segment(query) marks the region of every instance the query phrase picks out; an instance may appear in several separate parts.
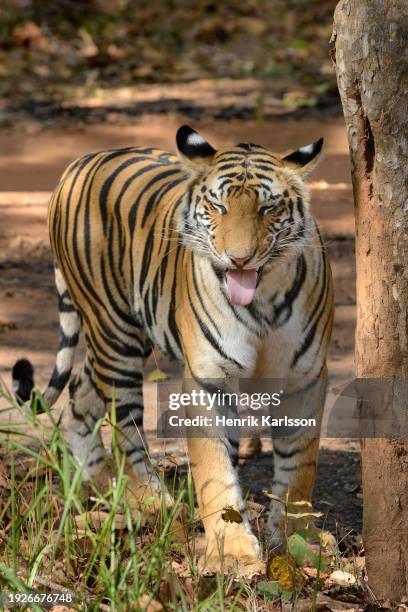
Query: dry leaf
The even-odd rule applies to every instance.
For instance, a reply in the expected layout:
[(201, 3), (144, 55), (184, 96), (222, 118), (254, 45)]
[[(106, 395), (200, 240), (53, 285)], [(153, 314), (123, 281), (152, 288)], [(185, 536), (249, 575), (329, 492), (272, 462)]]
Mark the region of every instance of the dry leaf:
[(159, 382), (164, 381), (169, 379), (169, 375), (160, 369), (158, 368), (148, 374), (147, 379), (150, 382)]
[(226, 522), (242, 523), (243, 521), (242, 517), (239, 511), (235, 509), (231, 506), (228, 506), (223, 509), (221, 516), (222, 520)]
[(139, 603), (140, 609), (144, 609), (144, 612), (161, 612), (163, 609), (163, 607), (158, 601), (151, 599), (150, 595), (144, 594), (139, 598), (138, 605)]
[(248, 512), (249, 518), (249, 520), (255, 520), (259, 518), (266, 510), (265, 506), (261, 504), (255, 502), (251, 500), (250, 499), (247, 503)]
[[(96, 530), (101, 529), (108, 518), (110, 516), (109, 513), (102, 511), (92, 511), (75, 516), (74, 520), (78, 530), (85, 530), (90, 527)], [(125, 515), (117, 514), (115, 516), (115, 529), (122, 529), (126, 528), (127, 524)]]
[(351, 586), (355, 584), (356, 580), (355, 576), (346, 571), (336, 570), (329, 575), (329, 581), (335, 584), (342, 586)]
[[(326, 608), (332, 612), (344, 612), (351, 611), (358, 612), (356, 611), (362, 608), (354, 603), (348, 603), (341, 601), (335, 600), (328, 596), (322, 593), (318, 593), (317, 597), (317, 601), (318, 605), (324, 605), (326, 610)], [(310, 608), (311, 607), (306, 611), (309, 612)]]
[(303, 579), (299, 569), (296, 565), (294, 558), (290, 555), (286, 556), (270, 556), (267, 563), (267, 576), (273, 580), (277, 581), (280, 587), (284, 591), (291, 592), (302, 585)]
[(7, 470), (3, 463), (0, 463), (0, 488), (5, 489), (10, 489), (11, 487), (11, 482), (9, 478), (8, 477)]

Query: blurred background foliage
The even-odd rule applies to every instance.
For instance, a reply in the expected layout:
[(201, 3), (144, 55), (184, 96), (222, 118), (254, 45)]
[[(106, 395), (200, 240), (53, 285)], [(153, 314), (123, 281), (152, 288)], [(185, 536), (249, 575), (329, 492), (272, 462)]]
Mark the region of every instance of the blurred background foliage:
[[(338, 96), (328, 51), (335, 0), (133, 0), (0, 0), (0, 94), (5, 98), (61, 99), (77, 86), (91, 90), (151, 83), (176, 83), (205, 79), (219, 80), (223, 78), (244, 79), (253, 78), (268, 82), (288, 106), (300, 99), (303, 106), (314, 106), (319, 99)], [(292, 96), (294, 86), (303, 88), (301, 94)]]

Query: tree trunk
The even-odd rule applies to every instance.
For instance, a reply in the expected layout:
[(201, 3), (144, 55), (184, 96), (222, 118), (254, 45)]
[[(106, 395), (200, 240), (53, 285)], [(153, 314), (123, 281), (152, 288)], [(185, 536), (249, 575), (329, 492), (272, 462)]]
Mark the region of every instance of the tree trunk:
[[(407, 106), (408, 96), (408, 2), (404, 0), (341, 0), (335, 10), (332, 51), (348, 134), (352, 168), (356, 229), (357, 285), (356, 373), (358, 378), (408, 379), (408, 110)], [(376, 597), (396, 599), (408, 594), (408, 439), (366, 439), (362, 441), (364, 520), (363, 536), (369, 585)]]

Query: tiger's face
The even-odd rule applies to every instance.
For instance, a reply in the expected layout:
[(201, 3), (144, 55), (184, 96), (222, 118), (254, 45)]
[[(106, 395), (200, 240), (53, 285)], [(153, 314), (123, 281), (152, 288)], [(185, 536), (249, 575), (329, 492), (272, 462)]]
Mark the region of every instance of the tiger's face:
[(214, 266), (224, 273), (230, 299), (233, 304), (247, 305), (252, 301), (263, 270), (277, 258), (300, 250), (307, 241), (309, 232), (314, 229), (314, 221), (308, 210), (309, 192), (302, 178), (315, 162), (322, 146), (322, 139), (283, 158), (275, 155), (260, 146), (243, 144), (215, 151), (199, 134), (185, 125), (178, 132), (177, 143), (184, 162), (191, 176), (190, 186), (178, 227), (185, 244), (194, 251), (212, 259)]

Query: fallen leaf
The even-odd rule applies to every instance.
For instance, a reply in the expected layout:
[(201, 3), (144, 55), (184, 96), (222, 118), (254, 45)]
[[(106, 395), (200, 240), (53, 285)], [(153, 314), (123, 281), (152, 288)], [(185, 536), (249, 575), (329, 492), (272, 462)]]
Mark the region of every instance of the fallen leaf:
[(242, 523), (243, 521), (242, 517), (239, 511), (235, 509), (231, 506), (228, 506), (223, 509), (221, 516), (222, 520), (226, 522)]
[(318, 592), (317, 599), (318, 606), (323, 605), (331, 612), (339, 612), (354, 611), (356, 612), (362, 608), (354, 603), (348, 603), (341, 601), (335, 600), (324, 594)]
[(160, 612), (164, 609), (162, 605), (157, 601), (153, 599), (148, 594), (144, 594), (139, 598), (138, 605), (144, 612)]
[(334, 550), (337, 544), (336, 539), (330, 532), (323, 530), (318, 533), (323, 550), (324, 549)]
[(351, 586), (356, 584), (356, 580), (355, 576), (346, 571), (336, 570), (330, 574), (328, 580), (333, 583), (342, 586)]
[(356, 556), (349, 559), (344, 559), (345, 564), (343, 567), (343, 571), (347, 571), (351, 573), (354, 573), (356, 569), (362, 572), (365, 568), (366, 562), (365, 557), (360, 557)]
[(15, 322), (1, 322), (0, 320), (0, 333), (7, 331), (18, 329)]
[(323, 514), (325, 513), (319, 512), (312, 512), (296, 513), (286, 512), (282, 511), (282, 513), (290, 519), (294, 519), (313, 518), (320, 518), (325, 515)]
[(327, 564), (327, 558), (325, 558), (320, 550), (320, 544), (318, 551), (312, 549), (311, 539), (316, 537), (313, 532), (306, 530), (302, 530), (291, 535), (288, 540), (288, 550), (295, 560), (298, 566), (300, 566), (308, 561), (312, 563), (314, 567), (324, 569)]
[(41, 29), (37, 24), (32, 21), (27, 21), (16, 26), (13, 31), (13, 38), (15, 43), (19, 45), (34, 46), (46, 46), (46, 40)]
[(281, 590), (278, 581), (261, 581), (256, 584), (256, 591), (267, 597), (267, 598), (276, 599), (280, 598)]
[(164, 381), (169, 379), (169, 375), (160, 369), (159, 368), (154, 370), (148, 374), (147, 379), (150, 382), (159, 382)]
[(251, 500), (250, 499), (247, 503), (247, 504), (249, 519), (252, 520), (258, 519), (266, 510), (265, 506), (261, 504), (255, 502)]
[[(84, 530), (90, 527), (95, 530), (101, 529), (110, 516), (109, 513), (102, 511), (91, 511), (74, 517), (75, 524), (79, 530)], [(126, 516), (119, 514), (115, 514), (115, 529), (125, 529), (127, 525)]]
[(0, 463), (0, 488), (5, 489), (11, 489), (12, 484), (8, 476), (6, 468), (3, 463)]
[(267, 576), (271, 578), (272, 580), (277, 581), (282, 591), (288, 592), (292, 592), (301, 586), (303, 582), (302, 576), (294, 558), (290, 555), (286, 556), (275, 556), (271, 555), (268, 559), (267, 566)]

